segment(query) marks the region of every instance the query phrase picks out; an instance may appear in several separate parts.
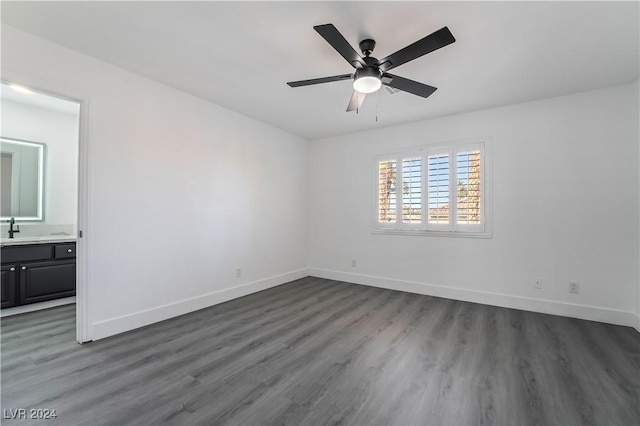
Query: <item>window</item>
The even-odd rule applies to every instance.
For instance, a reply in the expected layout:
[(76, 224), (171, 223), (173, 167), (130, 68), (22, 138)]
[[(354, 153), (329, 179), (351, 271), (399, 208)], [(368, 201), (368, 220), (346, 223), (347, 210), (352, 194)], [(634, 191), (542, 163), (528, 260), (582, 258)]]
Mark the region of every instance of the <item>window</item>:
[(383, 232), (413, 233), (431, 235), (489, 236), (488, 222), (487, 159), (484, 140), (442, 145), (426, 146), (410, 151), (378, 157), (376, 173), (377, 178), (376, 191), (377, 207), (375, 228)]
[(379, 162), (378, 171), (378, 192), (379, 196), (378, 201), (378, 223), (395, 223), (396, 221), (396, 167), (396, 161), (392, 159), (390, 160), (384, 160)]
[(422, 214), (422, 159), (419, 155), (402, 159), (402, 221), (406, 224), (421, 224)]

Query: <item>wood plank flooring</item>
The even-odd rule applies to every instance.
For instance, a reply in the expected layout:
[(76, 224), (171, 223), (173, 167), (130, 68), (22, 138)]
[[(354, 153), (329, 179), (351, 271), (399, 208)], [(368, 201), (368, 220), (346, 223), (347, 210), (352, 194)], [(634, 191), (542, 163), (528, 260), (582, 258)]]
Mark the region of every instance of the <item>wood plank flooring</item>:
[(124, 334), (83, 345), (74, 342), (75, 314), (73, 305), (1, 319), (1, 399), (5, 418), (9, 409), (28, 408), (55, 409), (58, 417), (49, 421), (3, 419), (2, 424), (113, 425), (281, 425), (347, 424), (352, 425), (590, 425), (640, 425), (640, 334), (631, 328), (455, 301), (308, 277), (294, 282)]

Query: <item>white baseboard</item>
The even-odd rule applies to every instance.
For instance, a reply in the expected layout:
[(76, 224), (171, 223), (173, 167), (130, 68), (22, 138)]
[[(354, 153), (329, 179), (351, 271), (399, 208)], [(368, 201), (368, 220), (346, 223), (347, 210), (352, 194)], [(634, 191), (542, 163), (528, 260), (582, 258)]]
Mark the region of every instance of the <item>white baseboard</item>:
[(473, 290), (435, 285), (418, 282), (409, 281), (317, 268), (309, 268), (308, 273), (311, 276), (407, 292), (489, 305), (575, 318), (633, 327), (640, 331), (640, 319), (636, 313), (592, 306), (561, 302), (543, 299), (539, 299)]
[(0, 317), (4, 318), (5, 317), (41, 310), (64, 305), (72, 304), (76, 302), (76, 297), (65, 297), (67, 298), (58, 299), (49, 301), (41, 302), (4, 309), (0, 310)]
[(243, 284), (239, 286), (206, 294), (196, 297), (123, 316), (92, 323), (92, 340), (97, 340), (178, 316), (192, 312), (276, 286), (308, 276), (308, 268), (297, 270)]

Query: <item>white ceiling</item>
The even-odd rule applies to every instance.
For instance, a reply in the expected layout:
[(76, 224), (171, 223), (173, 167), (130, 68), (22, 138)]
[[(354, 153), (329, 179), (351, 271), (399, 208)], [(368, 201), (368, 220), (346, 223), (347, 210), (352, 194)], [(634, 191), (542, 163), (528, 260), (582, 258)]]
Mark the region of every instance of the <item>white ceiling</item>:
[[(218, 2), (2, 2), (2, 22), (182, 90), (306, 138), (312, 139), (423, 119), (539, 99), (636, 81), (639, 76), (639, 2)], [(356, 49), (361, 38), (374, 38), (377, 43), (373, 56), (382, 58), (446, 25), (457, 39), (455, 43), (395, 69), (392, 73), (439, 88), (428, 100), (405, 93), (390, 94), (384, 90), (369, 96), (359, 114), (344, 112), (352, 91), (350, 80), (294, 89), (285, 82), (353, 72), (351, 66), (313, 30), (313, 25), (333, 23)]]

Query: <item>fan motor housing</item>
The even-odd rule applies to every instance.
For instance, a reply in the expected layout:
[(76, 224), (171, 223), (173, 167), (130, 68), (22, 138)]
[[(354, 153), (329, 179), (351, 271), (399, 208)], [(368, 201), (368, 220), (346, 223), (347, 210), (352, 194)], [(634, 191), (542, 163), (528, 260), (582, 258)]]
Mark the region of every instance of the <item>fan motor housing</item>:
[(356, 69), (356, 70), (354, 74), (354, 80), (357, 80), (364, 77), (374, 77), (380, 79), (381, 79), (382, 74), (378, 67), (374, 66), (367, 66), (362, 68)]

